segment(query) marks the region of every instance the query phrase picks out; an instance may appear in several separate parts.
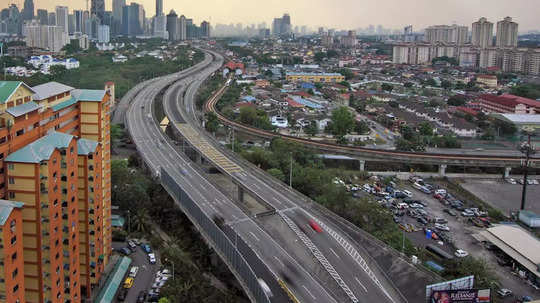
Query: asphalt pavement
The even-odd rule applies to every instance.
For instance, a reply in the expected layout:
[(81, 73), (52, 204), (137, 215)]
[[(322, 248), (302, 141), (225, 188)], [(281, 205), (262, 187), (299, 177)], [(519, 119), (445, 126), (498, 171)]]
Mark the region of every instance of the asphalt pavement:
[[(129, 289), (128, 294), (124, 302), (129, 303), (135, 303), (140, 291), (149, 291), (154, 281), (156, 274), (159, 269), (159, 258), (156, 252), (157, 263), (153, 265), (149, 263), (148, 256), (139, 245), (136, 250), (131, 254), (128, 257), (132, 259), (132, 264), (131, 262), (130, 268), (136, 266), (140, 268), (136, 277), (135, 277), (133, 286)], [(124, 247), (128, 247), (127, 242), (113, 242), (113, 249), (116, 250)], [(122, 282), (121, 286), (122, 288), (123, 281)]]

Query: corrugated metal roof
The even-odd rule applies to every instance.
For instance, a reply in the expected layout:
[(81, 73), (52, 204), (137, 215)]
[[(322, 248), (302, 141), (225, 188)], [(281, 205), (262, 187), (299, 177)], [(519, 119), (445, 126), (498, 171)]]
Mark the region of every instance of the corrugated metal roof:
[(95, 152), (97, 145), (98, 147), (98, 142), (91, 140), (80, 138), (77, 143), (78, 145), (78, 155), (87, 155)]
[(127, 272), (132, 261), (129, 257), (122, 257), (122, 259), (115, 264), (115, 266), (106, 282), (104, 287), (101, 290), (99, 294), (96, 298), (94, 302), (97, 303), (109, 303), (113, 302), (116, 293), (119, 287), (123, 281), (123, 278)]
[(74, 88), (57, 82), (50, 82), (36, 86), (32, 88), (35, 92), (33, 99), (36, 100), (40, 101), (59, 94), (74, 90)]
[(78, 102), (78, 100), (72, 96), (69, 100), (62, 102), (53, 106), (52, 107), (53, 111), (57, 111), (61, 110)]
[(32, 101), (13, 107), (7, 109), (6, 112), (10, 114), (15, 117), (18, 117), (39, 109), (41, 107), (36, 103)]
[(24, 204), (24, 203), (20, 202), (5, 200), (0, 200), (0, 226), (1, 226), (5, 225), (6, 221), (10, 215), (14, 208), (22, 208)]
[(81, 89), (77, 89), (72, 91), (72, 95), (79, 101), (90, 101), (101, 102), (105, 96), (106, 92), (105, 90), (93, 90)]
[(540, 273), (538, 270), (538, 264), (540, 264), (540, 241), (523, 229), (516, 225), (499, 225), (480, 232), (484, 237), (498, 247), (515, 260), (539, 277), (540, 277)]
[(40, 163), (41, 161), (48, 160), (52, 154), (55, 149), (67, 148), (74, 136), (67, 134), (56, 132), (52, 132), (52, 133), (37, 140), (32, 143), (27, 145), (23, 148), (9, 155), (6, 159), (7, 162), (34, 163)]

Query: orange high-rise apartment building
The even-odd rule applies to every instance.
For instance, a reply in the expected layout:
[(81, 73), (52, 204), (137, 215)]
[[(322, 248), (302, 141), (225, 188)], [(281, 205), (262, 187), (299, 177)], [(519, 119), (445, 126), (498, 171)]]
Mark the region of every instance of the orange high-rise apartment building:
[[(4, 264), (4, 275), (12, 275), (17, 263), (24, 264), (17, 272), (18, 280), (6, 279), (0, 281), (0, 297), (15, 298), (22, 302), (81, 302), (82, 297), (88, 297), (98, 281), (111, 253), (110, 127), (109, 116), (111, 102), (109, 92), (115, 88), (112, 83), (107, 83), (107, 90), (79, 90), (56, 82), (30, 87), (21, 82), (4, 81), (0, 83), (0, 197), (17, 203), (18, 207), (11, 206), (11, 216), (20, 216), (12, 229), (21, 233), (13, 244), (2, 238), (2, 251), (21, 250), (15, 263), (11, 262), (9, 268)], [(2, 204), (0, 199), (0, 224), (2, 221)], [(3, 236), (6, 237), (6, 227), (2, 226)], [(0, 258), (7, 258), (6, 254), (0, 254)]]

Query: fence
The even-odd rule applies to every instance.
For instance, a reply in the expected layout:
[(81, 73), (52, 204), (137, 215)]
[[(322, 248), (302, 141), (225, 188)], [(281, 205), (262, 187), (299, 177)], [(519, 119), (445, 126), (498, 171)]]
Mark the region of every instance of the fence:
[(162, 185), (182, 208), (188, 216), (199, 229), (199, 230), (212, 245), (217, 252), (235, 273), (240, 276), (241, 280), (240, 282), (246, 289), (250, 293), (250, 297), (257, 302), (269, 303), (270, 301), (267, 295), (262, 289), (254, 272), (242, 255), (231, 241), (220, 228), (216, 225), (214, 221), (205, 214), (199, 207), (169, 174), (165, 169), (161, 168), (161, 172), (160, 176)]

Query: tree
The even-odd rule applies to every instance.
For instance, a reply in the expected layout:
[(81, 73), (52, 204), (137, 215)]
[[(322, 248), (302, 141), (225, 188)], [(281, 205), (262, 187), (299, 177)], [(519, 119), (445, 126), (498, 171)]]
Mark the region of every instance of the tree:
[(340, 69), (339, 68), (338, 73), (339, 73), (344, 76), (346, 80), (349, 80), (353, 78), (354, 76), (354, 74), (350, 69), (344, 68)]
[(354, 127), (355, 120), (353, 114), (349, 111), (347, 107), (342, 106), (336, 109), (332, 112), (332, 118), (331, 116), (332, 124), (332, 133), (338, 137), (342, 137), (349, 133)]
[(168, 299), (164, 297), (162, 298), (160, 298), (158, 302), (159, 303), (168, 303), (170, 302), (169, 299)]
[(395, 101), (391, 100), (393, 101), (389, 101), (388, 104), (389, 106), (393, 108), (397, 108), (399, 107), (399, 103)]
[(512, 94), (519, 96), (536, 100), (536, 99), (540, 98), (540, 84), (536, 84), (530, 83), (529, 84), (525, 84), (513, 87), (511, 91)]
[(466, 87), (465, 83), (461, 81), (457, 81), (455, 85), (455, 89), (460, 90), (464, 89)]
[(462, 106), (466, 104), (466, 100), (464, 96), (458, 95), (454, 95), (449, 98), (447, 102), (448, 105), (457, 106)]
[(393, 90), (393, 86), (392, 85), (387, 83), (383, 83), (381, 86), (381, 89), (385, 91), (390, 92)]
[(240, 109), (240, 113), (239, 118), (240, 122), (246, 124), (250, 125), (254, 125), (254, 124), (257, 119), (257, 112), (255, 108), (250, 106), (245, 106), (241, 108)]
[(411, 82), (408, 82), (404, 83), (404, 85), (405, 88), (409, 88), (413, 87), (413, 83)]
[(355, 128), (355, 132), (361, 135), (366, 134), (370, 132), (370, 129), (368, 123), (364, 121), (356, 121)]
[(284, 179), (286, 179), (284, 174), (280, 169), (276, 168), (272, 168), (266, 171), (268, 172), (268, 173), (277, 179), (283, 182), (286, 180)]
[(428, 122), (423, 122), (419, 124), (419, 131), (421, 135), (428, 136), (433, 136), (433, 129), (432, 125)]
[(335, 50), (334, 50), (330, 49), (332, 50), (328, 50), (326, 54), (327, 57), (330, 58), (335, 58), (339, 56), (339, 53)]
[(60, 77), (64, 76), (67, 72), (67, 70), (65, 66), (61, 65), (54, 65), (50, 67), (50, 72), (53, 77)]
[(322, 52), (316, 52), (314, 56), (314, 60), (317, 62), (322, 62), (325, 57), (326, 59), (326, 53)]
[(437, 86), (437, 82), (432, 78), (429, 79), (424, 83), (428, 86), (434, 87)]
[(313, 136), (317, 135), (319, 131), (316, 121), (311, 121), (309, 125), (304, 129), (305, 133), (311, 136)]
[(447, 80), (443, 80), (441, 83), (441, 87), (445, 89), (447, 89), (452, 88), (452, 84), (451, 82)]
[(212, 133), (215, 133), (218, 129), (219, 125), (219, 121), (217, 115), (213, 112), (209, 112), (206, 116), (206, 122), (205, 126), (206, 130)]

